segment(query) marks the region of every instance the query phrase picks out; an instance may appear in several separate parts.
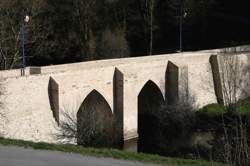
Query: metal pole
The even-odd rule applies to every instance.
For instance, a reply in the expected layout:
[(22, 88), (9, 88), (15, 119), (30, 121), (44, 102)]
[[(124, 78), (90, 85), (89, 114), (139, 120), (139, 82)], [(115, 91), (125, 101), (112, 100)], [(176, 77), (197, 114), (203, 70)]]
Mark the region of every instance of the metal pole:
[(22, 29), (21, 27), (22, 35), (22, 63), (21, 76), (25, 76), (25, 66), (26, 68), (25, 59), (25, 31), (24, 33), (25, 27), (24, 28), (25, 24), (24, 26), (24, 20), (22, 20)]
[(180, 16), (180, 31), (179, 29), (180, 33), (180, 37), (179, 35), (180, 39), (179, 38), (180, 41), (180, 47), (179, 45), (180, 49), (179, 47), (181, 53), (182, 51), (182, 16)]
[(179, 40), (180, 44), (179, 42), (180, 46), (179, 45), (180, 49), (179, 47), (180, 51), (181, 53), (182, 51), (182, 26), (183, 16), (182, 5), (181, 3), (180, 10), (180, 20), (179, 24), (180, 22), (179, 29)]

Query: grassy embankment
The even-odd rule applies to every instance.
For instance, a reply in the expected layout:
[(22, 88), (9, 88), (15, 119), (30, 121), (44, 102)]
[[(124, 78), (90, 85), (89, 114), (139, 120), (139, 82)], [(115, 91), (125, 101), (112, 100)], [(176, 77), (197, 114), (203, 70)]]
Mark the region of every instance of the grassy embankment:
[(3, 145), (7, 146), (11, 145), (12, 146), (17, 146), (27, 148), (31, 148), (35, 149), (44, 150), (58, 151), (70, 153), (76, 153), (80, 154), (84, 156), (105, 157), (117, 159), (127, 160), (140, 162), (157, 164), (169, 166), (222, 166), (225, 164), (211, 162), (200, 160), (191, 160), (172, 158), (164, 157), (156, 155), (152, 155), (140, 153), (135, 153), (127, 152), (119, 150), (111, 149), (102, 149), (88, 148), (84, 148), (79, 146), (73, 145), (50, 144), (46, 143), (35, 143), (27, 141), (17, 140), (6, 139), (0, 138), (0, 144)]

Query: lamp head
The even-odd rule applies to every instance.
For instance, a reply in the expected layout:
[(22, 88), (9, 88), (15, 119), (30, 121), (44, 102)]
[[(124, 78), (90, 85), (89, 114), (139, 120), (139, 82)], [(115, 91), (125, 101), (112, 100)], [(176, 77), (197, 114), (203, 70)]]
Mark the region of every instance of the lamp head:
[(26, 15), (24, 18), (24, 22), (27, 23), (28, 23), (30, 19), (29, 15)]
[(188, 14), (189, 13), (185, 12), (184, 13), (183, 17), (186, 18)]

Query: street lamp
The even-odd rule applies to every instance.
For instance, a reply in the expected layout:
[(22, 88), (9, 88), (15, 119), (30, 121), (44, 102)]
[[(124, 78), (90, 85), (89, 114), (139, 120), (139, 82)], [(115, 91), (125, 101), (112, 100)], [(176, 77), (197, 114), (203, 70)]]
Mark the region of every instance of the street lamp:
[(29, 15), (25, 15), (23, 19), (22, 20), (21, 30), (22, 36), (22, 65), (21, 72), (21, 76), (25, 76), (26, 61), (25, 58), (25, 25), (28, 24), (28, 23), (30, 19)]
[(180, 9), (180, 14), (179, 29), (179, 51), (182, 52), (183, 48), (182, 37), (183, 39), (183, 17), (184, 19), (187, 15), (187, 12), (183, 12), (183, 2), (181, 2)]

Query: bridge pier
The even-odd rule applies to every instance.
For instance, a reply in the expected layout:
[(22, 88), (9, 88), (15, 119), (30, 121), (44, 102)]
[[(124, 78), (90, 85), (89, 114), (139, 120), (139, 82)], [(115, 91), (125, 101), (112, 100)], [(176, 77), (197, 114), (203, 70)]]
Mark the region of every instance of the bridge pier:
[(130, 132), (124, 133), (123, 144), (123, 150), (131, 152), (138, 152), (138, 139), (139, 137), (137, 131), (133, 131), (135, 132)]
[(134, 137), (136, 138), (127, 139), (129, 140), (124, 140), (123, 146), (123, 150), (130, 152), (138, 152), (138, 137)]
[[(124, 114), (127, 115), (126, 112), (127, 114), (126, 110), (124, 113), (124, 76), (122, 72), (116, 68), (115, 71), (113, 80), (114, 82), (114, 107), (114, 112), (116, 119), (116, 125), (118, 137), (121, 141), (122, 147), (120, 147), (124, 150), (131, 152), (137, 152), (138, 150), (138, 138), (137, 127), (136, 125), (135, 130), (131, 131), (132, 130), (129, 131), (125, 130), (125, 125), (127, 125), (127, 123), (124, 123), (125, 119), (124, 118)], [(137, 114), (137, 111), (134, 112)]]

